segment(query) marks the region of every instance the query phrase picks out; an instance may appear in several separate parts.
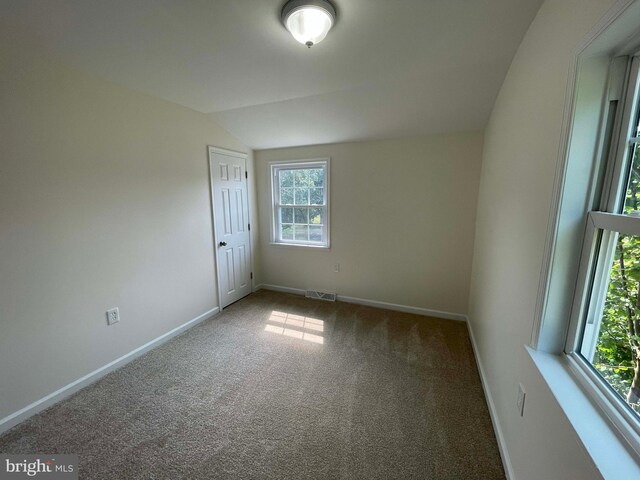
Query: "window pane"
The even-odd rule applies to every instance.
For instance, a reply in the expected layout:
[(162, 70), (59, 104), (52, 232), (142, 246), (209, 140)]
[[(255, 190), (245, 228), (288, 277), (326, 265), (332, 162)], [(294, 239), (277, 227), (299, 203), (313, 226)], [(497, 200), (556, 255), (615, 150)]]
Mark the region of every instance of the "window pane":
[(295, 204), (298, 205), (308, 205), (309, 203), (309, 189), (307, 188), (296, 188), (294, 189), (295, 193)]
[(295, 225), (295, 240), (308, 240), (308, 226), (304, 225)]
[(295, 187), (306, 187), (310, 186), (310, 169), (296, 169), (294, 175)]
[(294, 216), (293, 212), (294, 208), (281, 208), (281, 222), (284, 223), (294, 223), (293, 220)]
[(280, 186), (283, 187), (293, 187), (293, 180), (294, 176), (292, 170), (281, 170), (280, 173)]
[(324, 169), (320, 168), (315, 168), (317, 169), (311, 169), (310, 172), (310, 186), (321, 187), (325, 186), (324, 185)]
[(295, 223), (298, 224), (308, 224), (308, 209), (306, 208), (295, 208)]
[(324, 224), (324, 219), (323, 221), (324, 213), (324, 209), (322, 208), (313, 208), (309, 209), (309, 223), (312, 224)]
[(284, 205), (292, 205), (294, 204), (294, 200), (293, 189), (291, 188), (282, 188), (280, 192), (280, 203)]
[(319, 242), (322, 241), (322, 227), (320, 226), (309, 226), (309, 238), (311, 241), (315, 241)]
[(629, 181), (626, 193), (625, 202), (624, 213), (629, 213), (640, 210), (640, 161), (639, 157), (640, 149), (640, 144), (636, 144), (633, 148), (633, 152), (631, 169), (629, 177)]
[(307, 186), (307, 179), (306, 170), (298, 169), (294, 171), (294, 177), (296, 186)]
[(593, 324), (586, 324), (581, 348), (581, 352), (612, 387), (636, 412), (640, 412), (640, 368), (637, 373), (640, 351), (640, 237), (630, 236), (620, 234), (616, 239), (614, 233), (615, 249), (609, 273), (609, 282), (601, 318)]
[(310, 191), (310, 203), (308, 204), (315, 205), (320, 205), (324, 204), (323, 192), (324, 188), (311, 188)]
[(294, 227), (293, 225), (289, 225), (283, 224), (281, 230), (281, 238), (284, 240), (293, 240), (294, 236)]

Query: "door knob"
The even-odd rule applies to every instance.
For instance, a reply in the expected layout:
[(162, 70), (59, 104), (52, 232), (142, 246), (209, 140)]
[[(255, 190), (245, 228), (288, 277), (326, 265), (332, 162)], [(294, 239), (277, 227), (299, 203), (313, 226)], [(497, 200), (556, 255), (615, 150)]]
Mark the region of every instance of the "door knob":
[(223, 241), (221, 241), (220, 243), (219, 241), (219, 246), (221, 246), (222, 247), (227, 245), (227, 243)]

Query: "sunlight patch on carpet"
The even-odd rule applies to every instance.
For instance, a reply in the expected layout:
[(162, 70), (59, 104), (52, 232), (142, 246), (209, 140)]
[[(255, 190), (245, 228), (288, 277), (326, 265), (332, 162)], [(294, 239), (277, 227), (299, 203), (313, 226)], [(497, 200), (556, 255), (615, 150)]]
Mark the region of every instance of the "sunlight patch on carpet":
[(324, 322), (318, 319), (274, 310), (271, 313), (264, 330), (273, 333), (303, 340), (318, 344), (324, 344), (324, 337), (321, 335), (324, 330)]

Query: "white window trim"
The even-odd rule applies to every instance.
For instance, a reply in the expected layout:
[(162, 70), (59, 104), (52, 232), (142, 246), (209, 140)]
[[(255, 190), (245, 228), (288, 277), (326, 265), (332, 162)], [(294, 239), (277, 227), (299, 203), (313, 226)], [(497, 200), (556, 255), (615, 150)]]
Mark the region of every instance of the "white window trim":
[[(600, 168), (596, 159), (602, 159), (604, 133), (591, 125), (590, 133), (594, 138), (588, 145), (584, 143), (584, 116), (581, 122), (575, 122), (581, 91), (578, 87), (584, 69), (590, 72), (586, 82), (580, 88), (593, 88), (603, 78), (598, 78), (606, 61), (621, 55), (634, 55), (633, 45), (638, 46), (637, 26), (640, 21), (640, 2), (636, 0), (619, 0), (593, 28), (576, 50), (569, 74), (568, 85), (548, 228), (538, 290), (538, 295), (529, 351), (531, 358), (567, 416), (590, 457), (605, 478), (638, 478), (640, 471), (640, 437), (636, 430), (637, 420), (624, 404), (581, 357), (574, 353), (576, 336), (575, 311), (572, 307), (574, 294), (584, 293), (584, 285), (575, 280), (587, 278), (585, 272), (578, 272), (578, 267), (585, 269), (580, 257), (592, 255), (590, 248), (580, 249), (582, 239), (589, 239), (589, 234), (585, 235), (585, 224), (580, 228), (578, 219), (594, 208), (593, 201), (598, 191), (591, 180), (577, 200), (570, 197), (576, 192), (576, 179), (580, 188), (585, 187), (583, 178), (577, 174), (580, 164), (574, 160), (579, 153), (585, 161), (593, 161), (593, 172)], [(593, 225), (613, 220), (600, 215), (590, 215)], [(577, 404), (593, 406), (588, 414), (586, 408), (576, 408)], [(601, 442), (604, 437), (618, 441)], [(609, 100), (604, 92), (603, 104)], [(612, 184), (618, 179), (610, 179)]]
[[(637, 120), (638, 98), (638, 78), (640, 59), (635, 57), (625, 62), (625, 76), (626, 82), (618, 111), (611, 144), (606, 166), (608, 170), (601, 173), (605, 179), (599, 207), (608, 212), (592, 211), (588, 213), (580, 264), (567, 339), (564, 350), (569, 358), (569, 364), (578, 380), (640, 458), (640, 421), (600, 375), (596, 373), (590, 363), (579, 351), (584, 332), (589, 325), (597, 325), (601, 318), (603, 305), (609, 281), (609, 271), (615, 249), (615, 242), (619, 234), (640, 236), (640, 218), (614, 213), (621, 210), (626, 190), (626, 171), (630, 168), (631, 154), (636, 142), (630, 140)], [(601, 254), (603, 258), (595, 260)]]
[[(320, 249), (327, 250), (331, 248), (330, 217), (330, 157), (317, 158), (298, 160), (288, 160), (269, 162), (269, 171), (271, 190), (271, 245), (289, 247)], [(325, 214), (324, 233), (327, 242), (321, 244), (290, 240), (283, 241), (279, 239), (278, 226), (279, 226), (278, 211), (278, 204), (277, 200), (279, 193), (276, 179), (277, 171), (282, 168), (309, 168), (322, 166), (325, 170), (325, 184), (324, 189), (326, 216)]]

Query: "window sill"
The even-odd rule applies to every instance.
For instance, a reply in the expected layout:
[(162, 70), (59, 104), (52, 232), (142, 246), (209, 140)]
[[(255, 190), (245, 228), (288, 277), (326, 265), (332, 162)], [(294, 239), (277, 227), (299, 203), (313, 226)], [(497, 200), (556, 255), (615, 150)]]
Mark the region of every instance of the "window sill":
[(270, 245), (274, 246), (285, 247), (309, 248), (313, 249), (322, 250), (328, 250), (330, 249), (330, 245), (324, 246), (326, 245), (314, 245), (304, 244), (292, 243), (274, 242), (270, 242)]
[(603, 412), (594, 404), (581, 388), (571, 372), (568, 361), (565, 357), (535, 350), (529, 347), (525, 348), (575, 431), (587, 453), (600, 473), (605, 479), (640, 478), (640, 464), (628, 445), (604, 416)]

